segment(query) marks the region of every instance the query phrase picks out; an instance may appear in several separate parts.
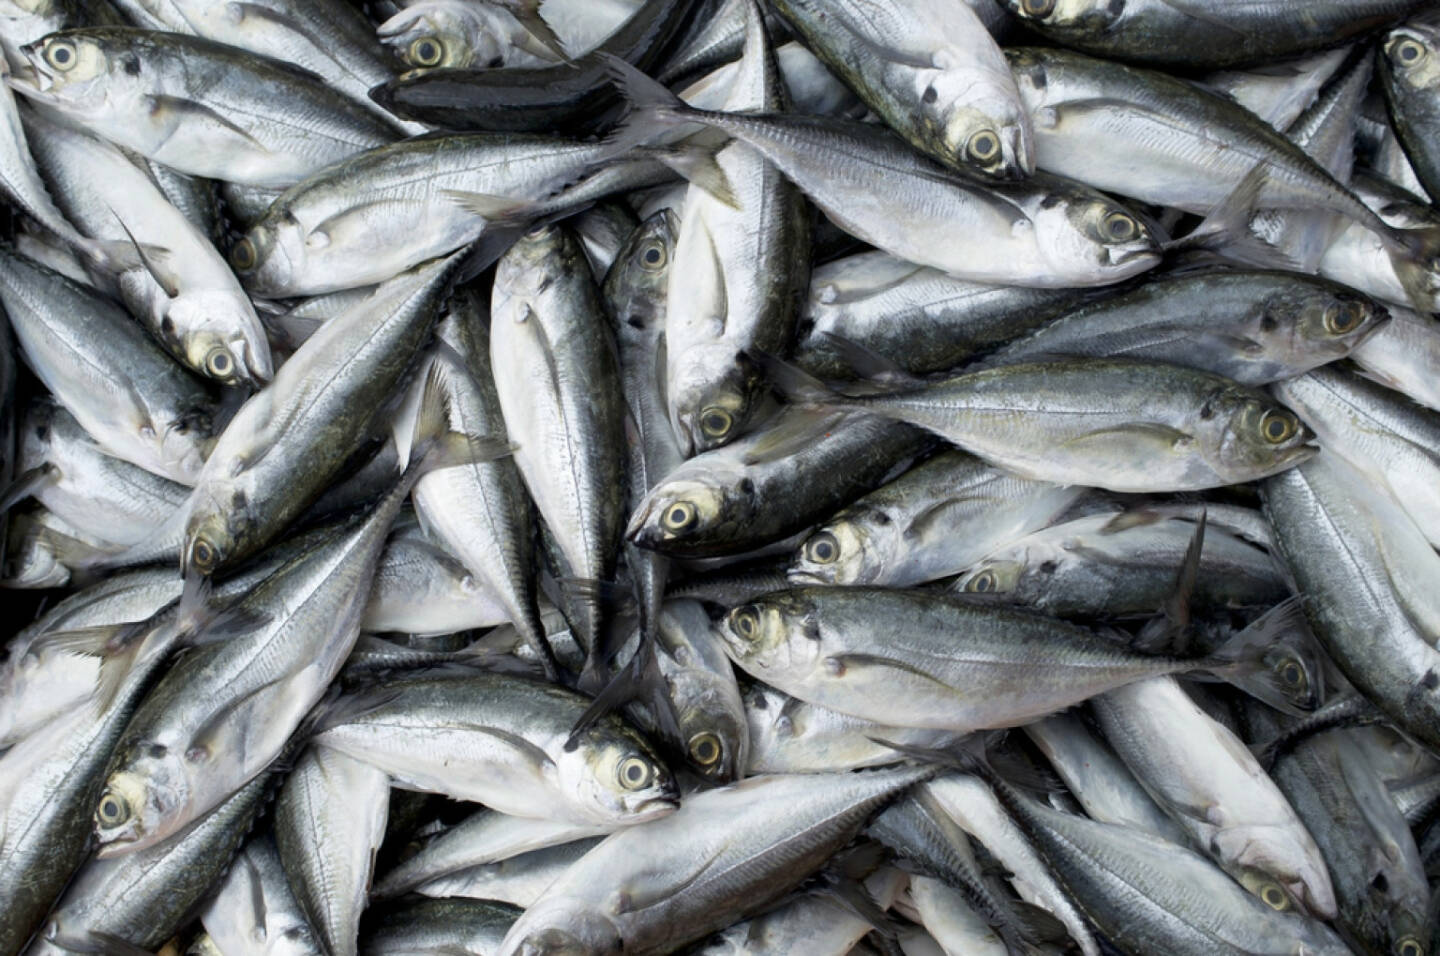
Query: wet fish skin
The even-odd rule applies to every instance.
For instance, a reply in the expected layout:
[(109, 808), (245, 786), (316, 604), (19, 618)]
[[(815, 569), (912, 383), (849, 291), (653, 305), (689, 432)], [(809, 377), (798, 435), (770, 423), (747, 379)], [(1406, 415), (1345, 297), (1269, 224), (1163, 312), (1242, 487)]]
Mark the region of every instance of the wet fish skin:
[(361, 913), (366, 907), (376, 852), (384, 835), (390, 800), (389, 777), (382, 771), (323, 746), (312, 746), (302, 753), (294, 768), (287, 774), (276, 801), (274, 830), (279, 858), (302, 909), (318, 933), (323, 950), (338, 956), (354, 956), (358, 951)]
[(1220, 272), (1209, 274), (1154, 279), (1129, 292), (1081, 307), (996, 350), (981, 361), (982, 368), (1063, 355), (1141, 358), (1190, 366), (1219, 374), (1242, 384), (1263, 385), (1342, 358), (1382, 328), (1390, 315), (1387, 307), (1332, 281), (1274, 272)]
[(958, 450), (944, 451), (851, 504), (819, 527), (793, 556), (787, 575), (796, 584), (853, 584), (907, 587), (955, 574), (994, 549), (1048, 525), (1082, 494), (1082, 490), (1019, 479)]
[[(1161, 610), (1173, 592), (1175, 580), (1196, 531), (1194, 517), (1147, 514), (1143, 509), (1134, 513), (1106, 511), (1056, 524), (996, 549), (974, 564), (955, 581), (954, 591), (975, 594), (994, 594), (1007, 601), (1067, 617), (1103, 619), (1147, 617)], [(1267, 607), (1281, 601), (1290, 593), (1267, 552), (1217, 525), (1208, 527), (1191, 600), (1196, 609)]]
[(778, 10), (829, 67), (844, 78), (885, 122), (919, 149), (952, 167), (1001, 179), (1020, 179), (1035, 172), (1030, 124), (1003, 56), (976, 12), (962, 0), (939, 5), (892, 0), (884, 3), (819, 3), (814, 0), (780, 0)]
[(753, 777), (732, 786), (694, 794), (679, 811), (664, 819), (615, 834), (580, 859), (512, 927), (498, 953), (511, 955), (536, 947), (571, 947), (574, 951), (637, 954), (663, 953), (759, 910), (805, 878), (851, 838), (868, 815), (894, 795), (934, 774), (933, 769), (912, 767), (847, 774)]
[(212, 399), (204, 386), (175, 363), (119, 306), (62, 275), (7, 251), (0, 251), (0, 297), (29, 366), (57, 400), (107, 452), (186, 486), (195, 483), (209, 450)]
[(900, 428), (873, 416), (790, 408), (783, 411), (759, 430), (731, 444), (691, 458), (652, 489), (632, 514), (625, 535), (639, 546), (677, 557), (700, 557), (738, 553), (786, 538), (881, 482), (893, 468), (929, 444), (918, 430)]
[(1267, 64), (1274, 60), (1334, 45), (1400, 19), (1424, 4), (1416, 0), (1367, 0), (1328, 4), (1317, 8), (1304, 21), (1293, 18), (1283, 3), (1260, 3), (1218, 7), (1201, 3), (1135, 0), (1119, 5), (1099, 0), (999, 0), (1003, 7), (1028, 27), (1061, 44), (1095, 55), (1150, 65), (1184, 69), (1204, 69)]
[[(585, 824), (632, 825), (672, 813), (678, 798), (673, 778), (650, 746), (633, 728), (611, 714), (582, 733), (574, 750), (564, 749), (573, 725), (590, 703), (585, 697), (556, 685), (481, 671), (472, 675), (408, 679), (378, 691), (382, 702), (348, 722), (321, 732), (315, 741), (387, 770), (396, 786), (482, 802), (499, 812)], [(415, 746), (417, 732), (430, 742), (424, 749)]]
[(1266, 513), (1275, 529), (1277, 548), (1301, 591), (1308, 596), (1302, 607), (1316, 637), (1347, 678), (1405, 732), (1432, 749), (1440, 745), (1435, 723), (1440, 712), (1440, 652), (1435, 647), (1440, 625), (1429, 583), (1440, 570), (1440, 558), (1401, 510), (1334, 455), (1326, 452), (1299, 470), (1269, 479), (1262, 488)]
[(529, 852), (496, 862), (472, 866), (427, 882), (416, 888), (416, 893), (435, 898), (462, 898), (491, 900), (527, 908), (534, 905), (547, 889), (577, 861), (602, 841), (604, 837), (592, 837)]
[(244, 956), (319, 956), (322, 952), (312, 929), (294, 897), (280, 862), (273, 837), (268, 832), (255, 835), (247, 842), (218, 886), (214, 895), (200, 911), (200, 919), (220, 953)]
[(1440, 380), (1431, 370), (1440, 368), (1440, 327), (1433, 319), (1406, 308), (1391, 306), (1391, 321), (1355, 349), (1351, 357), (1365, 376), (1409, 397), (1428, 408), (1440, 410), (1440, 391), (1436, 390), (1435, 383)]
[(519, 914), (519, 909), (490, 901), (452, 899), (416, 900), (368, 917), (361, 951), (364, 956), (382, 956), (393, 953), (446, 955), (458, 951), (481, 953), (494, 951)]
[(792, 398), (805, 403), (856, 409), (918, 425), (1010, 472), (1034, 480), (1140, 492), (1195, 490), (1251, 480), (1289, 468), (1314, 454), (1309, 430), (1291, 413), (1260, 392), (1211, 373), (1167, 364), (1120, 358), (1071, 358), (982, 369), (888, 394), (846, 396), (779, 368), (783, 387)]
[(1440, 155), (1432, 141), (1440, 129), (1440, 74), (1436, 66), (1440, 51), (1440, 22), (1433, 13), (1421, 13), (1387, 34), (1381, 43), (1377, 66), (1393, 129), (1420, 181), (1433, 199), (1440, 191)]
[(374, 632), (402, 632), (423, 636), (433, 636), (498, 625), (509, 621), (509, 614), (488, 584), (475, 576), (449, 552), (427, 540), (417, 524), (398, 529), (389, 540), (377, 571), (362, 625), (362, 630)]
[[(498, 263), (492, 301), (490, 356), (500, 408), (509, 434), (522, 438), (512, 454), (520, 475), (564, 558), (567, 574), (590, 580), (611, 581), (623, 527), (626, 492), (625, 400), (617, 355), (589, 267), (577, 242), (563, 227), (538, 227), (517, 242)], [(587, 654), (586, 675), (599, 676), (607, 648), (601, 647), (603, 610), (595, 595), (568, 594), (565, 613)]]

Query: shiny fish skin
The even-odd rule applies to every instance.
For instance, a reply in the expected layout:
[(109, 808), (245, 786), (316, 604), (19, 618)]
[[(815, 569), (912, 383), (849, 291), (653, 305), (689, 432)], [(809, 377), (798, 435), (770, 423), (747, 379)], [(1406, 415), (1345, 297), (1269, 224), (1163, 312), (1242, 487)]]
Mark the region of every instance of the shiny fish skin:
[(200, 919), (221, 954), (245, 956), (318, 956), (321, 952), (313, 931), (294, 897), (280, 863), (273, 838), (267, 833), (252, 838), (242, 850), (210, 900), (200, 911)]
[(1432, 143), (1440, 127), (1440, 77), (1436, 71), (1437, 58), (1440, 54), (1440, 23), (1433, 12), (1423, 12), (1384, 36), (1377, 60), (1378, 72), (1394, 129), (1416, 174), (1432, 199), (1440, 192), (1440, 155)]

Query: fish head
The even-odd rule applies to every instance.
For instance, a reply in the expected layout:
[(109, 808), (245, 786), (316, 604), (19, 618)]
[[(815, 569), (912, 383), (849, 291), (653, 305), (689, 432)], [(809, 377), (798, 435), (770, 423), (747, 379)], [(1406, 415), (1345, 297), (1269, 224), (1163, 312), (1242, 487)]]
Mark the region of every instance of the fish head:
[[(679, 226), (677, 214), (668, 207), (656, 211), (637, 227), (615, 259), (610, 271), (605, 278), (608, 299), (613, 302), (629, 302), (641, 297), (663, 295)], [(622, 315), (621, 320), (632, 324), (643, 319), (634, 320)]]
[(836, 585), (873, 584), (885, 568), (885, 560), (891, 551), (878, 536), (872, 536), (872, 522), (864, 520), (863, 516), (857, 514), (833, 520), (810, 535), (797, 551), (787, 572), (789, 580), (798, 585)]
[(1042, 33), (1076, 39), (1101, 37), (1118, 26), (1126, 7), (1124, 0), (1000, 0), (1001, 5), (1026, 24), (1034, 24)]
[(1052, 187), (1032, 212), (1037, 242), (1053, 273), (1074, 285), (1096, 285), (1117, 282), (1152, 268), (1160, 262), (1162, 235), (1158, 227), (1137, 212), (1090, 189), (1073, 184), (1050, 180)]
[(284, 295), (301, 270), (305, 261), (305, 241), (298, 224), (289, 211), (271, 211), (231, 246), (228, 256), (229, 264), (246, 289), (252, 293), (262, 295)]
[(1280, 359), (1296, 367), (1307, 368), (1343, 358), (1388, 322), (1390, 313), (1386, 307), (1364, 295), (1347, 290), (1297, 286), (1272, 293), (1258, 301), (1243, 335), (1245, 351), (1267, 359)]
[(943, 153), (963, 168), (995, 179), (1020, 180), (1034, 173), (1034, 152), (1029, 118), (1013, 93), (1013, 80), (1008, 74), (994, 82), (975, 82), (973, 66), (967, 64), (965, 69), (920, 70), (916, 74), (916, 91), (920, 101), (920, 119)]
[(955, 590), (969, 594), (1007, 594), (1015, 592), (1028, 565), (1023, 555), (1008, 555), (988, 558), (966, 572), (956, 581)]
[[(749, 727), (745, 715), (733, 706), (733, 687), (729, 698), (717, 689), (704, 689), (688, 697), (685, 703), (678, 708), (677, 721), (685, 744), (686, 756), (691, 767), (712, 783), (725, 783), (744, 777), (749, 747)], [(734, 681), (727, 674), (724, 679)]]
[[(626, 532), (627, 537), (641, 547), (662, 552), (673, 547), (682, 551), (685, 541), (710, 536), (717, 529), (743, 521), (751, 509), (724, 488), (699, 479), (676, 479), (663, 482), (651, 490), (632, 517)], [(736, 490), (740, 498), (746, 498), (745, 478)], [(748, 493), (754, 493), (752, 483)]]
[(97, 855), (103, 859), (154, 845), (177, 830), (191, 790), (181, 760), (163, 745), (141, 743), (131, 750), (124, 770), (114, 773), (107, 779), (94, 813), (95, 830), (100, 847)]
[[(261, 387), (274, 374), (268, 341), (247, 296), (237, 290), (199, 290), (192, 292), (188, 291), (170, 300), (161, 325), (162, 336), (172, 351), (184, 356), (188, 366), (201, 374), (224, 385)], [(236, 330), (226, 334), (223, 329)]]
[(620, 931), (603, 910), (592, 903), (557, 895), (543, 897), (525, 911), (509, 930), (498, 952), (504, 956), (603, 956), (622, 953), (623, 945)]
[(441, 68), (495, 68), (505, 65), (510, 50), (504, 12), (487, 4), (472, 4), (456, 0), (421, 0), (400, 11), (377, 29), (378, 39), (418, 73)]
[(57, 108), (68, 114), (83, 116), (102, 113), (128, 102), (142, 99), (147, 95), (141, 83), (141, 75), (144, 71), (139, 50), (116, 50), (84, 30), (65, 30), (54, 33), (20, 48), (32, 71), (31, 77), (12, 76), (11, 85), (26, 96)]
[(668, 392), (674, 413), (675, 430), (686, 458), (728, 444), (744, 433), (766, 388), (763, 377), (748, 357), (727, 350), (719, 365), (706, 360), (706, 356), (715, 356), (715, 349), (693, 349), (689, 360), (682, 361), (669, 382)]
[(563, 787), (575, 796), (587, 815), (598, 823), (635, 824), (667, 815), (679, 807), (679, 791), (673, 776), (648, 743), (634, 731), (616, 719), (603, 721), (581, 734), (576, 747), (562, 752), (556, 763)]
[(1426, 90), (1440, 87), (1440, 26), (1419, 20), (1412, 20), (1387, 34), (1382, 44), (1381, 68), (1393, 82), (1415, 90)]
[(763, 679), (769, 673), (803, 671), (820, 661), (822, 642), (820, 624), (814, 603), (804, 588), (769, 593), (731, 610), (718, 630), (723, 648), (729, 657), (744, 670)]
[(1337, 911), (1333, 888), (1327, 871), (1319, 860), (1311, 861), (1296, 860), (1288, 844), (1293, 841), (1286, 833), (1275, 837), (1263, 831), (1267, 828), (1237, 828), (1221, 832), (1217, 839), (1224, 843), (1244, 843), (1238, 857), (1228, 857), (1223, 846), (1216, 850), (1231, 860), (1238, 881), (1267, 907), (1277, 912), (1307, 912), (1323, 919), (1333, 919)]
[(57, 439), (55, 431), (61, 411), (58, 405), (46, 400), (38, 400), (31, 403), (25, 411), (24, 421), (21, 431), (20, 465), (22, 469), (34, 468), (51, 459), (51, 450)]
[(1202, 402), (1193, 425), (1211, 469), (1228, 483), (1237, 483), (1280, 472), (1315, 455), (1314, 434), (1293, 411), (1263, 396), (1242, 388), (1226, 386), (1214, 391)]
[(248, 497), (242, 489), (218, 491), (208, 488), (197, 488), (192, 501), (181, 551), (181, 572), (188, 577), (193, 575), (208, 576), (236, 557), (248, 552), (255, 522), (248, 506)]

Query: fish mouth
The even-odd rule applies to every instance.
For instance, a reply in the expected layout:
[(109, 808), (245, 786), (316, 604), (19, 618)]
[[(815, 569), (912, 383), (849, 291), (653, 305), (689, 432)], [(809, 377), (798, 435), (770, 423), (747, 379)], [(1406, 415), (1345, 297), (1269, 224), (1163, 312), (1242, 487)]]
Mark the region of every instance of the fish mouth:
[(674, 812), (680, 808), (680, 801), (678, 797), (655, 797), (643, 801), (637, 805), (629, 816), (634, 820), (641, 822), (656, 819)]

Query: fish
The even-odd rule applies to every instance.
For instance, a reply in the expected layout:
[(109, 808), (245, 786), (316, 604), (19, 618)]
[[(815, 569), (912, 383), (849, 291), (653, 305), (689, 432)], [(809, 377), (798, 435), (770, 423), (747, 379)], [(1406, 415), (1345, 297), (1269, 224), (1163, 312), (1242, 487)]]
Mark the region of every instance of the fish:
[(1430, 142), (1440, 116), (1434, 56), (1440, 49), (1440, 24), (1432, 13), (1421, 12), (1385, 35), (1376, 61), (1382, 90), (1394, 130), (1415, 173), (1432, 199), (1440, 190), (1440, 159)]

